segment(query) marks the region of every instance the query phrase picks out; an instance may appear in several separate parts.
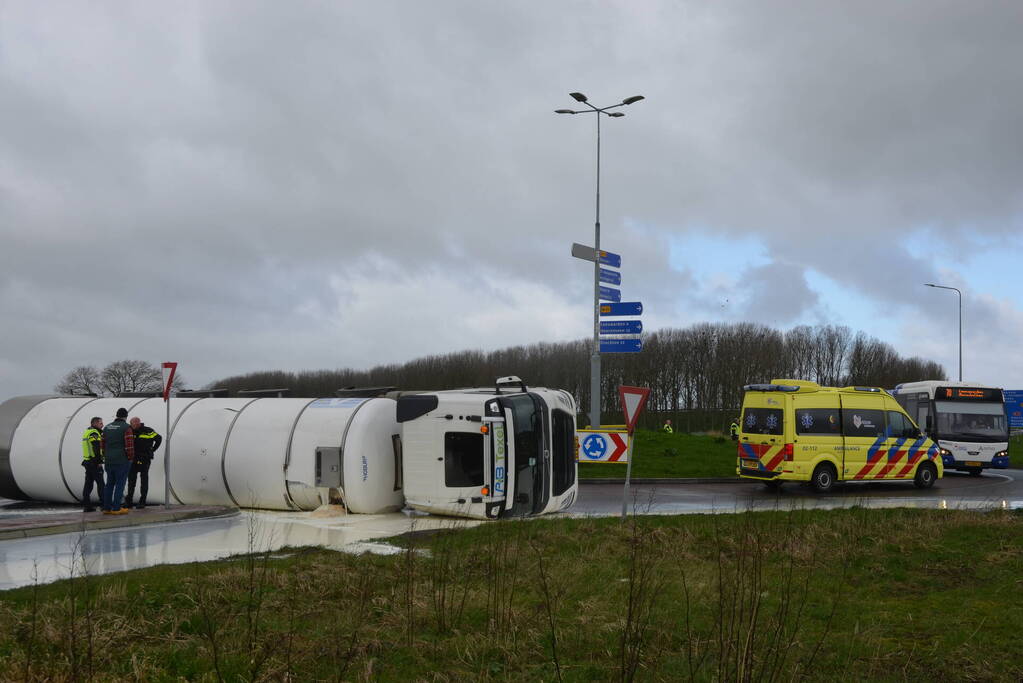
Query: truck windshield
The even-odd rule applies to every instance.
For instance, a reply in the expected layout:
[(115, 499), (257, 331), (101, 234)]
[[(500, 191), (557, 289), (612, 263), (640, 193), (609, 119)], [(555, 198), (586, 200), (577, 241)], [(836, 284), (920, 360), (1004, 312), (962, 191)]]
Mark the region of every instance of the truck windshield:
[(1002, 403), (961, 402), (953, 401), (935, 401), (937, 436), (942, 439), (979, 442), (1003, 442), (1008, 440), (1007, 420)]
[(501, 398), (501, 404), (512, 411), (512, 421), (509, 436), (514, 445), (514, 489), (511, 500), (512, 504), (508, 513), (512, 515), (528, 515), (540, 510), (546, 504), (544, 447), (546, 426), (544, 418), (546, 410), (542, 400), (532, 395), (518, 395)]

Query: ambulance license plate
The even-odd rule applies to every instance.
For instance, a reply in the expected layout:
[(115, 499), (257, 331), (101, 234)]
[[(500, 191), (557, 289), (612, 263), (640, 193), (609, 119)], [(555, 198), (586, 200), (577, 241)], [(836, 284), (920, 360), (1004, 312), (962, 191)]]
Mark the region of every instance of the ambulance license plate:
[(966, 461), (964, 466), (973, 467), (978, 467), (982, 466), (982, 463), (978, 461)]

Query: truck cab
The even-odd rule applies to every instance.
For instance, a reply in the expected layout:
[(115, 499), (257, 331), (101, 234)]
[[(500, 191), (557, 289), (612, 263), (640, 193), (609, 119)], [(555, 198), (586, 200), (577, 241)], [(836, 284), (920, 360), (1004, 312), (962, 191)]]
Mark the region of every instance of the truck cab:
[(482, 519), (532, 516), (569, 508), (577, 496), (577, 476), (575, 454), (575, 401), (567, 391), (542, 388), (529, 388), (517, 376), (500, 378), (493, 388), (475, 388), (401, 395), (397, 397), (397, 419), (401, 430), (400, 441), (404, 496), (408, 507), (426, 512)]

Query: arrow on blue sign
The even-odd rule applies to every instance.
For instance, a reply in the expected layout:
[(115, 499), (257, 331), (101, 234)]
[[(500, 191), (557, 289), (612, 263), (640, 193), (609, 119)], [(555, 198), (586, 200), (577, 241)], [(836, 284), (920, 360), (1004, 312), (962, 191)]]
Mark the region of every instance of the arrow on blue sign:
[(642, 351), (642, 339), (601, 339), (600, 344), (600, 353), (634, 353)]
[(616, 271), (612, 271), (601, 268), (599, 271), (599, 280), (604, 283), (613, 285), (620, 286), (621, 282), (621, 274)]
[(600, 286), (599, 289), (599, 295), (600, 299), (606, 301), (619, 302), (621, 298), (620, 290)]
[(621, 302), (617, 303), (600, 304), (600, 316), (634, 316), (643, 314), (643, 306), (641, 302)]
[(640, 334), (643, 330), (642, 321), (636, 320), (611, 320), (607, 321), (600, 321), (599, 326), (600, 334)]

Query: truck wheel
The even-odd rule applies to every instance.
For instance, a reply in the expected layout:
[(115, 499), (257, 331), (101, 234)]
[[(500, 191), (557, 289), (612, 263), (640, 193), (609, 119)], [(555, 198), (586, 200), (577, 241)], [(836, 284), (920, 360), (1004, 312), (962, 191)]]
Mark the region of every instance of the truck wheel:
[(970, 476), (975, 476), (973, 477), (981, 476), (982, 472), (982, 468), (978, 467), (972, 467), (967, 470)]
[(815, 490), (820, 493), (825, 493), (831, 490), (837, 477), (835, 469), (830, 463), (822, 463), (815, 468), (812, 476), (811, 483)]
[(914, 477), (914, 483), (917, 488), (924, 489), (931, 488), (934, 484), (937, 478), (936, 469), (930, 462), (920, 464)]

